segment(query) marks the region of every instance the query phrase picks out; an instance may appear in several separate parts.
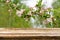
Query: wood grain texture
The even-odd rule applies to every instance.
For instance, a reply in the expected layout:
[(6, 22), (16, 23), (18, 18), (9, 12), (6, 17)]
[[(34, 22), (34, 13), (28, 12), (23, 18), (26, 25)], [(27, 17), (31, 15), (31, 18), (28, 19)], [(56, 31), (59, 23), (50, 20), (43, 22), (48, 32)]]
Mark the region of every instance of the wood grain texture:
[(37, 36), (35, 37), (42, 36), (44, 37), (47, 36), (51, 37), (56, 36), (60, 36), (60, 28), (44, 28), (36, 29), (38, 28), (34, 29), (33, 28), (27, 29), (29, 28), (26, 29), (22, 28), (24, 29), (18, 28), (0, 28), (0, 37), (33, 37)]

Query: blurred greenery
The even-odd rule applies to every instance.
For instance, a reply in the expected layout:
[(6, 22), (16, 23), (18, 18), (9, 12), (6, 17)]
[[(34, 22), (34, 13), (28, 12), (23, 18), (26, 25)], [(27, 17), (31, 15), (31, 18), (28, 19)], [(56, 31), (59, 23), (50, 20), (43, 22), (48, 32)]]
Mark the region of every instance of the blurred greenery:
[(60, 29), (60, 0), (58, 0), (54, 2), (53, 5), (53, 7), (54, 11), (53, 9), (54, 14), (53, 14), (55, 19), (56, 19), (53, 23), (54, 28), (55, 27), (59, 27)]
[[(7, 3), (6, 4), (6, 0), (0, 0), (0, 27), (14, 27), (21, 28), (25, 28), (30, 27), (30, 23), (27, 21), (26, 21), (22, 18), (17, 16), (16, 14), (16, 10), (18, 10), (24, 8), (25, 8), (26, 11), (23, 13), (27, 13), (28, 10), (26, 6), (21, 4), (20, 4), (17, 6), (17, 3), (21, 3), (20, 2), (20, 0), (14, 0)], [(15, 4), (16, 6), (14, 6)], [(13, 4), (14, 4), (14, 5), (13, 6)]]
[[(34, 18), (36, 20), (36, 18), (37, 18), (37, 20), (36, 23), (37, 25), (41, 24), (41, 25), (45, 25), (48, 28), (49, 27), (50, 28), (50, 27), (53, 27), (54, 28), (54, 27), (60, 27), (60, 15), (59, 14), (60, 14), (60, 5), (59, 4), (60, 4), (60, 0), (58, 0), (56, 2), (53, 3), (53, 11), (52, 12), (53, 12), (53, 18), (52, 18), (52, 23), (50, 22), (48, 24), (43, 24), (43, 21), (46, 20), (47, 18), (50, 18), (51, 15), (50, 14), (47, 14), (47, 10), (50, 12), (51, 12), (51, 9), (46, 9), (46, 10), (43, 9), (44, 11), (42, 12), (42, 14), (40, 12), (42, 10), (42, 5), (41, 5), (42, 0), (39, 0), (38, 4), (36, 6), (39, 9), (35, 11), (33, 11), (34, 10), (25, 5), (26, 5), (21, 3), (21, 0), (9, 0), (8, 2), (7, 0), (0, 0), (0, 27), (9, 27), (9, 28), (29, 28), (32, 27), (32, 25), (30, 21), (30, 19), (31, 17)], [(20, 11), (22, 9), (26, 10), (23, 12), (23, 14), (21, 15), (21, 17), (19, 17), (16, 15), (16, 12), (18, 9)], [(31, 11), (31, 15), (28, 15), (28, 13)], [(39, 15), (37, 16), (37, 15)], [(35, 18), (35, 17), (37, 17)], [(56, 20), (55, 20), (56, 19)], [(27, 20), (27, 21), (26, 20)], [(52, 24), (52, 25), (51, 25)]]

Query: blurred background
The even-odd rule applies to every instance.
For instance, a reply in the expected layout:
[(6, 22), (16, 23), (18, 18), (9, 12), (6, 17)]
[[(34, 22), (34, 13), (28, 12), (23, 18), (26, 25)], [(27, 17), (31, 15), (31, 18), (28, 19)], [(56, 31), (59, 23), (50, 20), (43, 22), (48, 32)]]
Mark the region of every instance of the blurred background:
[(60, 14), (59, 16), (60, 12), (60, 7), (59, 3), (60, 5), (60, 0), (0, 0), (0, 27), (3, 28), (1, 27), (12, 28), (60, 28)]

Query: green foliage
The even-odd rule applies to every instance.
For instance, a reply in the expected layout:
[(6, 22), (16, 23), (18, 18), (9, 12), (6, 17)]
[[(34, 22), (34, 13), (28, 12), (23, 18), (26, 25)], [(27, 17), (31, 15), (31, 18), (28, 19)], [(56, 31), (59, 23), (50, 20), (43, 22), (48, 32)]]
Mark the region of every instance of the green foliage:
[[(50, 28), (51, 26), (54, 27), (60, 27), (60, 14), (59, 16), (60, 12), (60, 7), (59, 3), (60, 5), (60, 0), (59, 0), (54, 3), (53, 2), (53, 7), (54, 11), (53, 9), (54, 14), (53, 15), (52, 22), (47, 23), (46, 21), (46, 24), (43, 24), (43, 21), (47, 20), (46, 19), (51, 17), (51, 15), (46, 13), (49, 12), (51, 12), (51, 9), (50, 8), (46, 9), (42, 9), (42, 5), (41, 4), (42, 0), (39, 0), (38, 4), (36, 4), (37, 10), (35, 11), (33, 11), (33, 8), (30, 8), (26, 6), (26, 5), (21, 3), (22, 0), (8, 0), (10, 1), (4, 0), (0, 0), (0, 27), (9, 27), (13, 28), (11, 27), (20, 28), (30, 28), (32, 25), (30, 21), (31, 17), (35, 19), (36, 21), (35, 24), (40, 25), (45, 25), (45, 26)], [(24, 9), (24, 12), (20, 15), (22, 16), (18, 16), (19, 14), (18, 15), (16, 14), (17, 10), (20, 11), (22, 9)], [(40, 11), (41, 11), (43, 10), (43, 12), (41, 14)], [(31, 14), (28, 13), (31, 12)], [(47, 11), (47, 10), (48, 10), (49, 11)], [(38, 19), (36, 19), (36, 18), (37, 18)], [(55, 19), (56, 19), (56, 20), (55, 21)]]
[[(14, 0), (12, 1), (10, 0), (7, 4), (6, 0), (0, 0), (0, 27), (9, 27), (13, 28), (11, 27), (22, 28), (26, 28), (30, 27), (30, 23), (29, 22), (24, 20), (24, 19), (17, 16), (16, 14), (16, 10), (19, 10), (23, 8), (24, 10), (25, 8), (25, 13), (24, 11), (25, 15), (28, 11), (27, 7), (28, 9), (28, 7), (24, 6), (26, 5), (20, 3), (20, 1), (22, 0)], [(18, 4), (19, 2), (19, 5), (16, 4)]]
[(57, 19), (53, 22), (55, 27), (60, 27), (60, 0), (57, 0), (54, 4), (53, 2), (54, 14), (54, 18)]

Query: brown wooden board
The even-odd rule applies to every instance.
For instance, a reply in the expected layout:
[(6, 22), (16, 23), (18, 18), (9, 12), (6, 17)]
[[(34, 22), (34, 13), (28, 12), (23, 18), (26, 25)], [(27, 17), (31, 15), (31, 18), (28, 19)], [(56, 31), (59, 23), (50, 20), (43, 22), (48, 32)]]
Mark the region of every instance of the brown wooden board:
[(29, 28), (25, 29), (17, 28), (0, 28), (0, 37), (36, 37), (43, 36), (41, 37), (50, 36), (48, 37), (58, 36), (56, 37), (60, 36), (60, 28), (46, 28), (34, 29), (30, 28), (29, 30)]

